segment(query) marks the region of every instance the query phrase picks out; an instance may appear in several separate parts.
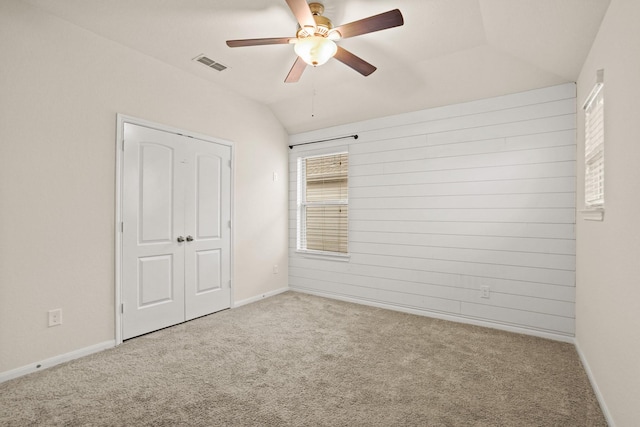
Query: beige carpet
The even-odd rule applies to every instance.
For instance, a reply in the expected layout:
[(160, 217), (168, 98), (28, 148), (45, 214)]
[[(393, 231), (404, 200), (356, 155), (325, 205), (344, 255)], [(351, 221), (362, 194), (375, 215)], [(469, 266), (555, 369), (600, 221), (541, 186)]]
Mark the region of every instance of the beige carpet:
[(129, 426), (141, 425), (166, 426), (184, 425), (203, 426), (607, 426), (572, 345), (526, 336), (421, 317), (289, 292), (257, 303), (202, 318), (129, 341), (116, 348), (0, 384), (0, 425)]

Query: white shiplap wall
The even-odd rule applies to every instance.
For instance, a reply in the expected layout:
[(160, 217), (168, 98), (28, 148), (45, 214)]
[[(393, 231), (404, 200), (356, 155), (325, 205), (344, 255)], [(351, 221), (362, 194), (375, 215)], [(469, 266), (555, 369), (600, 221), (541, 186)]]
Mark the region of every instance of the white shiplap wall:
[[(450, 317), (553, 336), (572, 336), (574, 332), (575, 272), (575, 84), (568, 84), (527, 92), (363, 122), (291, 136), (292, 144), (358, 133), (359, 138), (294, 147), (290, 156), (290, 236), (289, 285), (292, 289), (432, 315)], [(319, 153), (332, 147), (349, 149), (349, 262), (306, 257), (296, 252), (296, 158)], [(481, 298), (481, 286), (490, 287), (490, 299)]]

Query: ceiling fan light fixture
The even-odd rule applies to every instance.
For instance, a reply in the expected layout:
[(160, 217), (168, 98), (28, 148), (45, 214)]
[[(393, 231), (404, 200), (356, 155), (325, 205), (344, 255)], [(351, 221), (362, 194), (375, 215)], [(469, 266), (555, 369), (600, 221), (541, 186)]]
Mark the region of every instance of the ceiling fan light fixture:
[(319, 36), (312, 36), (298, 39), (294, 46), (295, 53), (305, 62), (310, 65), (315, 66), (323, 65), (337, 53), (337, 45), (331, 40), (325, 37)]

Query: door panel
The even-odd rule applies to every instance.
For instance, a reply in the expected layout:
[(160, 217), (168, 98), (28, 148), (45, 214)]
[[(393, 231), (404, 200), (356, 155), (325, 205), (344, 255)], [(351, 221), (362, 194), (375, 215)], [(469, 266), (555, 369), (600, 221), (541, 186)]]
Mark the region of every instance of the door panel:
[(221, 190), (220, 186), (222, 185), (221, 166), (222, 159), (217, 156), (198, 153), (196, 159), (196, 174), (195, 179), (197, 207), (196, 228), (196, 235), (198, 239), (215, 238), (220, 238), (220, 210), (222, 206), (221, 198)]
[(173, 268), (173, 255), (164, 255), (138, 258), (138, 271), (139, 275), (137, 283), (138, 291), (138, 308), (146, 308), (151, 306), (170, 302), (174, 300), (174, 286), (171, 273)]
[(174, 177), (175, 157), (173, 148), (155, 143), (141, 142), (139, 146), (139, 157), (140, 165), (138, 170), (139, 176), (140, 203), (139, 222), (139, 244), (167, 242), (173, 241), (173, 220), (174, 210), (173, 199), (174, 187), (173, 183)]
[(196, 295), (200, 295), (207, 292), (220, 289), (222, 284), (221, 271), (221, 251), (217, 249), (196, 252)]

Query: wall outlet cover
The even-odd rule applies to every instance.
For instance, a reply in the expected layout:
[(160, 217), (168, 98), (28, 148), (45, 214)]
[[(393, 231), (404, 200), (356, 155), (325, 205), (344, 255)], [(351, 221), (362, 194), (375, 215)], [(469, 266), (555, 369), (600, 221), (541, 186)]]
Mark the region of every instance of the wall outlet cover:
[(62, 323), (62, 309), (56, 309), (48, 311), (48, 325), (49, 327), (61, 325)]

